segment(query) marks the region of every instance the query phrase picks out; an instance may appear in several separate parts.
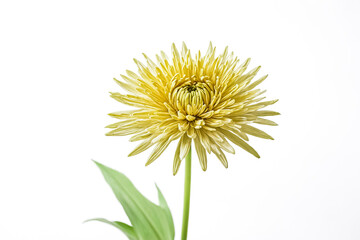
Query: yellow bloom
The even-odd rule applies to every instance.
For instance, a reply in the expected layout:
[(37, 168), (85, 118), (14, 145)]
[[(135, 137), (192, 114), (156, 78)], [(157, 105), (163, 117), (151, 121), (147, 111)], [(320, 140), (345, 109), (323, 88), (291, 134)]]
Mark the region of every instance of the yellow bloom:
[(193, 141), (202, 169), (207, 170), (207, 153), (213, 152), (225, 167), (229, 167), (223, 150), (230, 153), (236, 153), (228, 141), (229, 140), (255, 156), (260, 157), (256, 151), (247, 143), (249, 135), (267, 139), (273, 139), (270, 135), (248, 124), (255, 123), (269, 125), (278, 125), (274, 122), (263, 118), (265, 116), (279, 115), (279, 113), (267, 110), (259, 110), (274, 103), (278, 100), (262, 101), (265, 97), (258, 97), (265, 92), (254, 88), (266, 79), (267, 75), (251, 82), (259, 70), (260, 66), (245, 73), (250, 59), (239, 65), (239, 60), (234, 56), (233, 52), (229, 54), (227, 46), (223, 53), (215, 57), (215, 47), (210, 44), (206, 54), (202, 57), (200, 51), (192, 58), (190, 51), (183, 42), (181, 54), (172, 44), (172, 56), (170, 60), (163, 51), (155, 63), (144, 54), (146, 65), (135, 59), (134, 60), (138, 67), (138, 74), (128, 70), (127, 76), (121, 75), (123, 81), (114, 79), (123, 89), (127, 90), (130, 94), (111, 93), (111, 97), (122, 103), (135, 107), (134, 110), (115, 112), (108, 115), (121, 120), (106, 127), (114, 129), (106, 134), (110, 136), (120, 136), (133, 134), (129, 141), (142, 141), (128, 156), (133, 156), (155, 145), (146, 165), (151, 163), (160, 156), (171, 142), (179, 139), (174, 159), (173, 170), (174, 176), (177, 172), (182, 159), (186, 156)]

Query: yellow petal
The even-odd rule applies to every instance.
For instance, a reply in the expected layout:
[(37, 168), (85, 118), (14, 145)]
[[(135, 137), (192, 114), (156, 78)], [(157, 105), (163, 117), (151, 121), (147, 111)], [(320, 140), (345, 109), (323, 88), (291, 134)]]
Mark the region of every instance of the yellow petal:
[(224, 140), (221, 142), (217, 142), (217, 145), (221, 148), (227, 152), (234, 154), (235, 154), (235, 152), (234, 148), (230, 145), (226, 139), (222, 139)]
[(107, 133), (106, 132), (106, 136), (123, 136), (133, 134), (138, 132), (139, 130), (135, 128), (131, 128), (132, 127), (128, 128), (119, 128), (111, 131)]
[(262, 111), (257, 111), (252, 113), (253, 115), (260, 116), (271, 116), (280, 115), (280, 113), (274, 111), (264, 110), (260, 110)]
[(261, 78), (254, 82), (250, 85), (244, 89), (244, 91), (248, 91), (254, 88), (265, 80), (268, 76), (269, 75), (266, 75), (262, 77)]
[(260, 105), (264, 107), (265, 106), (271, 105), (279, 101), (278, 100), (277, 98), (276, 100), (272, 100), (268, 101), (260, 102), (256, 104), (251, 105), (251, 106), (255, 106)]
[(214, 152), (214, 153), (220, 161), (224, 166), (226, 168), (228, 168), (228, 163), (225, 155), (221, 149), (217, 146), (214, 143), (212, 146), (212, 152)]
[(261, 118), (257, 118), (254, 122), (255, 123), (266, 125), (277, 126), (278, 124), (270, 120)]
[(181, 141), (181, 139), (178, 143), (175, 153), (173, 164), (173, 175), (175, 176), (177, 173), (179, 169), (181, 162), (180, 156), (179, 155), (180, 153)]
[(151, 147), (151, 146), (155, 144), (153, 142), (152, 144), (152, 139), (151, 137), (145, 140), (141, 143), (128, 155), (129, 157), (132, 156), (136, 155), (146, 150)]
[(181, 139), (180, 142), (181, 146), (180, 147), (180, 158), (181, 160), (185, 158), (189, 151), (191, 146), (191, 138), (190, 138), (185, 134), (184, 134)]
[(192, 127), (190, 127), (187, 131), (187, 133), (188, 137), (193, 138), (193, 139), (197, 137), (196, 136), (195, 129)]
[(234, 134), (230, 132), (225, 130), (221, 130), (221, 131), (226, 137), (227, 138), (232, 142), (245, 150), (253, 155), (258, 158), (260, 158), (259, 154), (248, 144), (240, 138)]
[(164, 151), (170, 143), (172, 141), (166, 140), (160, 142), (154, 147), (153, 151), (149, 157), (147, 162), (146, 162), (145, 166), (147, 166), (157, 159)]
[(198, 157), (201, 167), (204, 170), (202, 171), (206, 171), (207, 167), (207, 158), (205, 149), (202, 145), (198, 137), (194, 139), (194, 143), (195, 147)]
[(274, 140), (271, 136), (261, 130), (258, 129), (249, 125), (241, 125), (241, 131), (254, 136), (266, 139), (269, 139)]

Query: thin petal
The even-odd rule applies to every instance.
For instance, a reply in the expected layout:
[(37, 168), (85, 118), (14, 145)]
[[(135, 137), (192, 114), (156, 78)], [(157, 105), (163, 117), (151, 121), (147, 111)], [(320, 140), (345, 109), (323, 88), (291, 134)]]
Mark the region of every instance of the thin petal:
[(153, 142), (152, 144), (152, 139), (151, 137), (147, 139), (142, 142), (128, 155), (129, 157), (132, 156), (136, 155), (146, 150), (151, 147), (151, 146), (155, 144)]
[(207, 135), (200, 130), (196, 130), (197, 134), (198, 137), (201, 143), (209, 154), (211, 151), (211, 146), (210, 146), (211, 144), (209, 139)]
[(234, 149), (225, 138), (224, 138), (222, 142), (217, 142), (217, 145), (221, 148), (227, 152), (234, 154), (235, 154), (235, 150)]
[(171, 141), (169, 140), (166, 140), (159, 142), (155, 147), (153, 151), (149, 157), (147, 162), (146, 162), (145, 166), (147, 166), (157, 159), (164, 151), (167, 148)]
[(252, 114), (258, 116), (271, 116), (280, 115), (280, 113), (273, 111), (266, 110), (262, 110), (260, 111), (256, 111), (250, 114)]
[(251, 106), (255, 106), (259, 105), (266, 106), (274, 104), (279, 101), (278, 100), (278, 99), (274, 100), (273, 100), (261, 102), (251, 105)]
[(106, 136), (123, 136), (133, 134), (138, 132), (139, 130), (135, 128), (120, 128), (113, 130), (107, 133), (106, 132)]
[(249, 140), (248, 136), (244, 133), (242, 132), (238, 129), (238, 125), (233, 125), (235, 126), (223, 126), (222, 129), (226, 130), (231, 131), (243, 139), (247, 141)]
[(254, 122), (255, 123), (266, 125), (277, 126), (278, 124), (270, 120), (261, 118), (257, 118)]
[(266, 75), (262, 77), (261, 78), (254, 82), (250, 85), (244, 89), (244, 91), (248, 91), (254, 88), (265, 80), (268, 76), (269, 75)]
[(260, 158), (259, 154), (248, 144), (240, 138), (234, 134), (230, 132), (225, 130), (221, 130), (221, 131), (226, 137), (227, 138), (232, 142), (245, 150), (253, 155), (258, 158)]
[(105, 128), (117, 128), (130, 124), (128, 123), (133, 124), (135, 120), (131, 119), (130, 120), (126, 120), (119, 122), (111, 124), (106, 126)]
[(137, 93), (136, 87), (135, 89), (132, 85), (131, 85), (120, 81), (115, 78), (113, 78), (116, 83), (121, 87), (129, 92), (134, 93), (138, 94)]
[(258, 129), (249, 125), (241, 125), (241, 131), (254, 136), (266, 139), (269, 139), (274, 140), (271, 136), (261, 130)]
[(214, 152), (214, 153), (220, 161), (224, 166), (226, 168), (228, 168), (228, 163), (225, 155), (221, 149), (217, 146), (214, 144), (212, 144), (212, 152)]
[(195, 147), (199, 160), (201, 166), (204, 172), (207, 168), (207, 157), (205, 149), (202, 145), (198, 137), (197, 136), (194, 140), (194, 143)]
[(180, 152), (180, 158), (181, 160), (185, 158), (189, 151), (191, 146), (191, 138), (189, 138), (185, 133), (182, 137), (181, 141)]
[(175, 153), (173, 164), (173, 175), (175, 176), (177, 173), (179, 169), (181, 162), (180, 155), (179, 157), (180, 152), (181, 142), (183, 140), (179, 140)]

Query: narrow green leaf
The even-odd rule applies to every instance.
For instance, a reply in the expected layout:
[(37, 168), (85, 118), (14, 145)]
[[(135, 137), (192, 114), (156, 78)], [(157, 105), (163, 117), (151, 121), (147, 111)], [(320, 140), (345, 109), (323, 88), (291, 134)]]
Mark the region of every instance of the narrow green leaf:
[[(160, 207), (161, 207), (165, 210), (167, 217), (167, 221), (169, 229), (172, 229), (173, 232), (175, 232), (173, 219), (171, 213), (171, 212), (165, 199), (158, 186), (156, 185), (157, 190), (158, 192), (158, 196)], [(174, 237), (173, 235), (172, 240)]]
[(93, 219), (90, 219), (84, 222), (95, 221), (99, 221), (105, 223), (106, 223), (115, 227), (122, 231), (130, 240), (138, 240), (138, 238), (135, 233), (133, 227), (121, 222), (115, 221), (113, 222), (103, 218), (97, 218)]
[(125, 175), (113, 169), (107, 167), (97, 162), (95, 162), (100, 169), (105, 179), (112, 189), (116, 197), (123, 207), (127, 215), (139, 240), (157, 239), (160, 240), (174, 240), (175, 233), (172, 216), (164, 198), (161, 193), (159, 194), (160, 206), (153, 203), (142, 195)]

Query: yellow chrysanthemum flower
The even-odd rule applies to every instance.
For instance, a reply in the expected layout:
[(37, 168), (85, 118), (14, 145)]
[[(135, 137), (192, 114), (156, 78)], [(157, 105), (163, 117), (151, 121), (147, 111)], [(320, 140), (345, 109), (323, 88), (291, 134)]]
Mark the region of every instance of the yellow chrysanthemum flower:
[(174, 176), (177, 172), (181, 162), (187, 154), (193, 141), (202, 169), (207, 170), (207, 153), (213, 152), (225, 167), (229, 166), (223, 150), (230, 153), (236, 153), (228, 141), (229, 140), (255, 156), (260, 157), (256, 151), (247, 143), (249, 135), (267, 139), (274, 139), (266, 133), (250, 125), (254, 123), (269, 125), (278, 125), (274, 122), (261, 117), (277, 115), (280, 113), (261, 109), (278, 101), (276, 100), (259, 102), (266, 97), (258, 97), (265, 92), (254, 88), (267, 78), (267, 74), (254, 82), (251, 82), (259, 70), (260, 66), (246, 73), (250, 58), (240, 65), (233, 53), (229, 54), (227, 46), (223, 53), (216, 57), (214, 48), (211, 43), (206, 53), (203, 57), (199, 51), (193, 59), (189, 50), (184, 43), (180, 54), (173, 43), (172, 56), (171, 61), (163, 51), (155, 63), (144, 54), (146, 65), (135, 59), (134, 60), (138, 67), (138, 74), (128, 70), (127, 76), (121, 75), (124, 81), (115, 80), (121, 87), (131, 93), (126, 95), (118, 93), (111, 93), (111, 97), (122, 103), (135, 107), (136, 109), (127, 111), (115, 112), (108, 115), (122, 120), (106, 127), (115, 129), (106, 134), (110, 136), (120, 136), (134, 134), (129, 141), (143, 141), (128, 156), (133, 156), (155, 145), (146, 165), (150, 164), (160, 156), (171, 142), (179, 139), (174, 159), (173, 168)]

